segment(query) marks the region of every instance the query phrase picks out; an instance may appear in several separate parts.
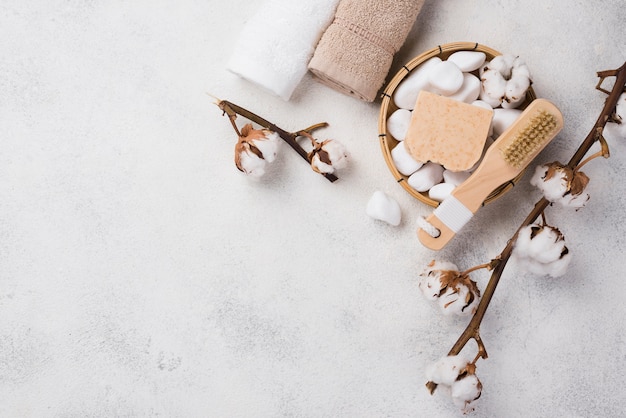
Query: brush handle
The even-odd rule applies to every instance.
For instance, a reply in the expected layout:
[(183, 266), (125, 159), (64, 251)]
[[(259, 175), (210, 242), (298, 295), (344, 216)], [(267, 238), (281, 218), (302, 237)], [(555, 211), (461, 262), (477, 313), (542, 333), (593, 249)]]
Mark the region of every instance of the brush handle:
[[(417, 235), (424, 246), (435, 250), (441, 250), (472, 217), (475, 212), (480, 208), (487, 197), (498, 187), (513, 179), (523, 171), (526, 167), (555, 136), (563, 128), (563, 121), (562, 114), (555, 105), (544, 99), (537, 99), (529, 105), (515, 122), (489, 147), (480, 165), (469, 178), (455, 189), (448, 198), (444, 200), (426, 220), (441, 232), (439, 236), (433, 237), (420, 228)], [(537, 138), (537, 130), (542, 138), (539, 142), (526, 149), (518, 160), (513, 161), (505, 155), (509, 146), (527, 142), (534, 142), (531, 138)], [(546, 114), (552, 123), (547, 128), (542, 123), (546, 118)]]

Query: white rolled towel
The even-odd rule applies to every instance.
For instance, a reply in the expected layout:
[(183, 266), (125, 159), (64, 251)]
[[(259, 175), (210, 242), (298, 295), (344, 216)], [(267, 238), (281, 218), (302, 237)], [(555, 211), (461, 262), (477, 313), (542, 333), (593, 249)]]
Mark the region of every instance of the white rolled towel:
[(339, 0), (265, 0), (259, 9), (244, 26), (227, 67), (232, 72), (266, 89), (287, 101), (308, 70), (308, 65), (317, 44), (323, 33), (331, 23)]

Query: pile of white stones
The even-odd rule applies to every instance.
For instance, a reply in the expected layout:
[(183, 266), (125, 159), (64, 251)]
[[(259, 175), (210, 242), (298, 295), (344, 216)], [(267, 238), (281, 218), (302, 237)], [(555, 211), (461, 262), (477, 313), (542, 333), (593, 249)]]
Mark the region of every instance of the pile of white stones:
[(418, 192), (427, 192), (432, 200), (441, 201), (451, 193), (455, 187), (467, 179), (480, 162), (467, 171), (455, 172), (446, 169), (439, 164), (426, 161), (416, 161), (407, 151), (403, 143), (410, 124), (413, 109), (420, 91), (424, 90), (488, 109), (493, 109), (493, 117), (488, 136), (485, 142), (485, 149), (518, 118), (522, 111), (517, 108), (525, 100), (527, 92), (531, 84), (531, 76), (527, 66), (521, 59), (512, 55), (500, 55), (487, 62), (485, 53), (478, 51), (459, 51), (452, 53), (446, 61), (434, 56), (414, 69), (398, 86), (393, 95), (394, 102), (398, 108), (387, 118), (387, 131), (399, 142), (391, 151), (392, 161), (399, 172), (408, 177), (407, 183)]

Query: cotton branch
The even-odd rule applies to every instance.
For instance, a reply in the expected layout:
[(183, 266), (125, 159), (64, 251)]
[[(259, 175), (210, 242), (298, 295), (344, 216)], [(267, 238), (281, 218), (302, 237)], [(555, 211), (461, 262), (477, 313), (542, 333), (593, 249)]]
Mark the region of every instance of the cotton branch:
[[(311, 137), (311, 132), (317, 129), (328, 126), (325, 122), (316, 124), (301, 130), (294, 132), (289, 132), (242, 107), (228, 101), (218, 99), (216, 104), (229, 118), (234, 129), (239, 136), (241, 135), (235, 121), (237, 114), (267, 129), (277, 133), (281, 138), (305, 160), (310, 164), (311, 160), (307, 153), (300, 145), (297, 141), (297, 137), (304, 136)], [(338, 179), (333, 173), (322, 173), (329, 181), (333, 182)]]
[[(487, 352), (480, 336), (480, 326), (506, 265), (511, 256), (514, 245), (520, 230), (535, 222), (538, 217), (543, 216), (544, 211), (551, 202), (542, 197), (537, 203), (509, 241), (499, 256), (492, 261), (493, 271), (477, 309), (466, 328), (450, 350), (448, 355), (458, 355), (468, 342), (472, 339), (478, 344), (478, 353), (473, 363), (482, 358), (487, 359)], [(605, 126), (615, 112), (616, 105), (620, 96), (626, 89), (626, 61), (621, 67), (615, 70), (601, 71), (596, 74), (601, 78), (595, 88), (609, 95), (597, 120), (587, 136), (569, 161), (568, 166), (573, 169), (581, 168), (589, 159), (581, 163), (582, 160), (596, 142), (600, 142), (602, 149), (595, 157), (600, 155), (608, 158), (609, 154), (608, 147), (602, 135)], [(610, 91), (600, 87), (607, 77), (615, 77), (615, 83)], [(432, 382), (427, 382), (426, 386), (432, 393), (438, 385)]]

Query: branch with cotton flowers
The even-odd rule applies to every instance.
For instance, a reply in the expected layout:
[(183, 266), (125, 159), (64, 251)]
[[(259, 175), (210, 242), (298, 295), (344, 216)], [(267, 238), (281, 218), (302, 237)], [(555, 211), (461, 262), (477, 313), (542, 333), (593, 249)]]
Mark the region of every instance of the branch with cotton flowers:
[[(338, 169), (344, 168), (347, 164), (347, 153), (344, 146), (338, 141), (330, 139), (320, 142), (313, 137), (312, 132), (317, 129), (328, 126), (326, 122), (319, 123), (295, 132), (289, 132), (244, 108), (228, 101), (217, 99), (216, 105), (227, 115), (233, 128), (239, 137), (235, 149), (235, 164), (240, 171), (253, 177), (261, 177), (265, 172), (265, 166), (275, 160), (278, 150), (278, 138), (282, 139), (306, 161), (315, 172), (319, 173), (332, 182), (338, 179), (334, 172)], [(265, 129), (254, 129), (251, 123), (246, 124), (240, 131), (235, 121), (238, 115), (243, 117), (259, 125)], [(298, 138), (307, 138), (310, 142), (311, 150), (307, 152), (298, 142)]]
[[(599, 79), (596, 89), (608, 95), (600, 115), (587, 136), (567, 164), (556, 162), (538, 166), (530, 182), (541, 190), (544, 196), (538, 201), (499, 255), (488, 263), (462, 272), (453, 264), (445, 261), (433, 262), (419, 275), (419, 287), (427, 299), (437, 300), (444, 312), (472, 316), (469, 323), (447, 355), (427, 368), (426, 376), (429, 381), (425, 384), (432, 394), (438, 387), (443, 388), (451, 395), (453, 401), (466, 413), (472, 410), (482, 391), (482, 384), (476, 376), (476, 364), (479, 359), (488, 357), (486, 348), (480, 336), (480, 326), (509, 258), (516, 257), (530, 272), (555, 277), (563, 275), (572, 256), (565, 245), (563, 234), (555, 227), (547, 224), (545, 213), (546, 208), (555, 203), (578, 210), (588, 201), (589, 195), (584, 191), (590, 179), (579, 169), (590, 161), (598, 157), (609, 158), (609, 147), (603, 135), (606, 129), (614, 137), (626, 140), (626, 61), (619, 69), (597, 72)], [(481, 268), (493, 270), (482, 296), (475, 282), (469, 278), (469, 273)], [(471, 339), (477, 344), (477, 353), (473, 359), (461, 353)], [(602, 88), (605, 78), (616, 77), (611, 91)], [(596, 141), (601, 149), (583, 160)]]

